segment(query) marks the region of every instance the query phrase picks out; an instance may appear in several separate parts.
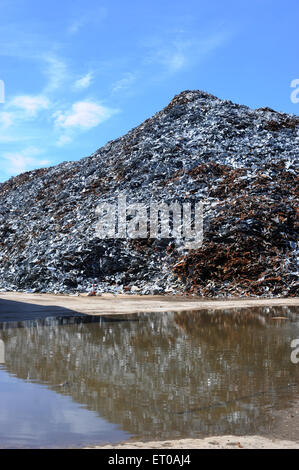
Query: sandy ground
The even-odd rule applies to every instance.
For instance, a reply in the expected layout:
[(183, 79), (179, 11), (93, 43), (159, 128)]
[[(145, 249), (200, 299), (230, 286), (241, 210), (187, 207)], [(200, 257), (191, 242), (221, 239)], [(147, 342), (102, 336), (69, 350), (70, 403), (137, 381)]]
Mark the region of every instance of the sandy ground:
[(276, 412), (274, 412), (273, 418), (275, 422), (274, 428), (271, 436), (234, 436), (230, 435), (224, 436), (216, 436), (199, 439), (185, 439), (157, 441), (138, 441), (130, 440), (112, 445), (97, 446), (88, 448), (105, 449), (244, 449), (299, 449), (299, 400), (290, 409)]
[(88, 448), (90, 449), (94, 448), (99, 449), (176, 449), (299, 449), (299, 442), (283, 440), (272, 439), (260, 436), (216, 436), (202, 439), (187, 439), (164, 441), (141, 442), (143, 441), (132, 442), (128, 441), (114, 446), (109, 445)]
[(6, 292), (0, 294), (0, 320), (22, 320), (30, 314), (31, 318), (43, 317), (49, 315), (54, 316), (78, 313), (90, 315), (127, 314), (131, 313), (146, 312), (185, 311), (191, 310), (212, 309), (223, 309), (257, 307), (264, 306), (299, 306), (299, 298), (251, 299), (211, 300), (173, 296), (149, 296), (104, 294), (100, 297), (88, 297), (83, 295), (77, 296), (70, 296), (46, 294), (32, 294), (22, 293)]
[(153, 441), (138, 441), (130, 440), (116, 444), (91, 447), (88, 448), (105, 449), (244, 449), (299, 449), (299, 401), (296, 401), (290, 409), (274, 412), (273, 419), (275, 423), (271, 436), (234, 436), (230, 435), (224, 436), (216, 436), (197, 439), (190, 438), (175, 440)]
[(299, 441), (299, 400), (291, 405), (287, 410), (273, 411), (273, 418), (274, 426), (271, 437), (275, 439), (287, 440), (292, 441)]

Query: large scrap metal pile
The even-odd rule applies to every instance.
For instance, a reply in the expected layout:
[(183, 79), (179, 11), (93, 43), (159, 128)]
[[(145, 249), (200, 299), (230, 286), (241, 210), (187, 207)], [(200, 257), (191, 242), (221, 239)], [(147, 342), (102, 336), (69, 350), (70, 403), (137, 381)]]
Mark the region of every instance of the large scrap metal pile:
[[(298, 295), (297, 240), (296, 211), (298, 199), (298, 162), (299, 118), (266, 108), (254, 110), (223, 100), (202, 91), (185, 91), (173, 99), (167, 107), (124, 136), (109, 143), (88, 157), (76, 162), (66, 162), (51, 168), (38, 170), (20, 175), (0, 185), (0, 289), (42, 292), (74, 293), (89, 291), (93, 283), (97, 292), (156, 294), (161, 293), (185, 293), (212, 297), (249, 295), (274, 297)], [(95, 230), (98, 219), (95, 210), (100, 201), (115, 203), (119, 194), (126, 194), (129, 201), (149, 204), (152, 199), (169, 203), (178, 200), (204, 200), (204, 235), (202, 248), (184, 252), (177, 239), (99, 239)]]

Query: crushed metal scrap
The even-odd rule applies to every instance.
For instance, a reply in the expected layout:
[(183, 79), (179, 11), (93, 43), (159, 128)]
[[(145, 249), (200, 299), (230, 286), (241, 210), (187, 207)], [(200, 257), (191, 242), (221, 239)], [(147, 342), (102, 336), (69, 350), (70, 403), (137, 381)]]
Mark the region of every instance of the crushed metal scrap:
[[(296, 216), (298, 197), (298, 140), (299, 118), (266, 108), (255, 110), (223, 100), (202, 91), (185, 91), (173, 99), (167, 107), (124, 136), (108, 143), (89, 157), (75, 162), (66, 162), (51, 168), (24, 173), (0, 185), (0, 289), (37, 292), (72, 293), (89, 291), (93, 283), (97, 292), (154, 294), (163, 293), (171, 294), (182, 293), (211, 297), (248, 296), (284, 297), (298, 295), (298, 228)], [(205, 201), (204, 222), (204, 239), (202, 248), (184, 253), (176, 241), (167, 239), (113, 240), (100, 240), (95, 233), (96, 216), (95, 207), (102, 201), (114, 203), (121, 192), (125, 192), (131, 200), (148, 204), (152, 198), (167, 202), (189, 198)]]

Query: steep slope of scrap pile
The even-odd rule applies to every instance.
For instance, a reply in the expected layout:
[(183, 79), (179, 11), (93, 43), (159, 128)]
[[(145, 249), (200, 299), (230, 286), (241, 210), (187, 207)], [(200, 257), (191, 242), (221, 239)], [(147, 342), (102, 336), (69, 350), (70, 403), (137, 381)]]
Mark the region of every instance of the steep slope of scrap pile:
[[(244, 295), (259, 296), (293, 296), (298, 295), (296, 204), (298, 200), (298, 152), (299, 118), (266, 108), (255, 110), (226, 101), (201, 91), (185, 91), (173, 99), (167, 107), (124, 136), (108, 143), (92, 155), (79, 161), (63, 163), (55, 167), (29, 172), (11, 179), (0, 185), (0, 289), (5, 290), (25, 290), (49, 292), (85, 292), (95, 283), (97, 291), (152, 293), (189, 293), (211, 297)], [(187, 252), (181, 250), (178, 241), (169, 239), (99, 239), (94, 231), (97, 220), (95, 208), (102, 201), (115, 203), (120, 193), (126, 194), (129, 201), (149, 204), (152, 199), (167, 202), (178, 200), (204, 200), (204, 236), (202, 248)]]

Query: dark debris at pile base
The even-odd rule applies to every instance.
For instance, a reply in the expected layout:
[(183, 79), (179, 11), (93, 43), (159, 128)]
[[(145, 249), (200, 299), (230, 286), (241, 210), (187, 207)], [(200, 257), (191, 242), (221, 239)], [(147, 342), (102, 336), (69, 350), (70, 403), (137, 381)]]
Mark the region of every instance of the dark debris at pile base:
[[(201, 91), (186, 91), (175, 97), (167, 107), (124, 136), (109, 143), (88, 157), (76, 162), (66, 162), (52, 168), (33, 171), (18, 176), (0, 185), (0, 289), (40, 292), (75, 293), (88, 291), (94, 283), (98, 292), (154, 294), (166, 293), (170, 294), (183, 293), (210, 297), (233, 296), (258, 296), (277, 297), (298, 295), (298, 228), (296, 214), (298, 203), (298, 162), (299, 118), (266, 108), (255, 110), (226, 101)], [(168, 202), (185, 199), (205, 200), (204, 221), (204, 239), (202, 248), (184, 253), (176, 241), (167, 239), (113, 240), (100, 240), (95, 236), (96, 206), (103, 201), (115, 203), (120, 192), (125, 192), (130, 202), (142, 202), (148, 204), (152, 199)]]

